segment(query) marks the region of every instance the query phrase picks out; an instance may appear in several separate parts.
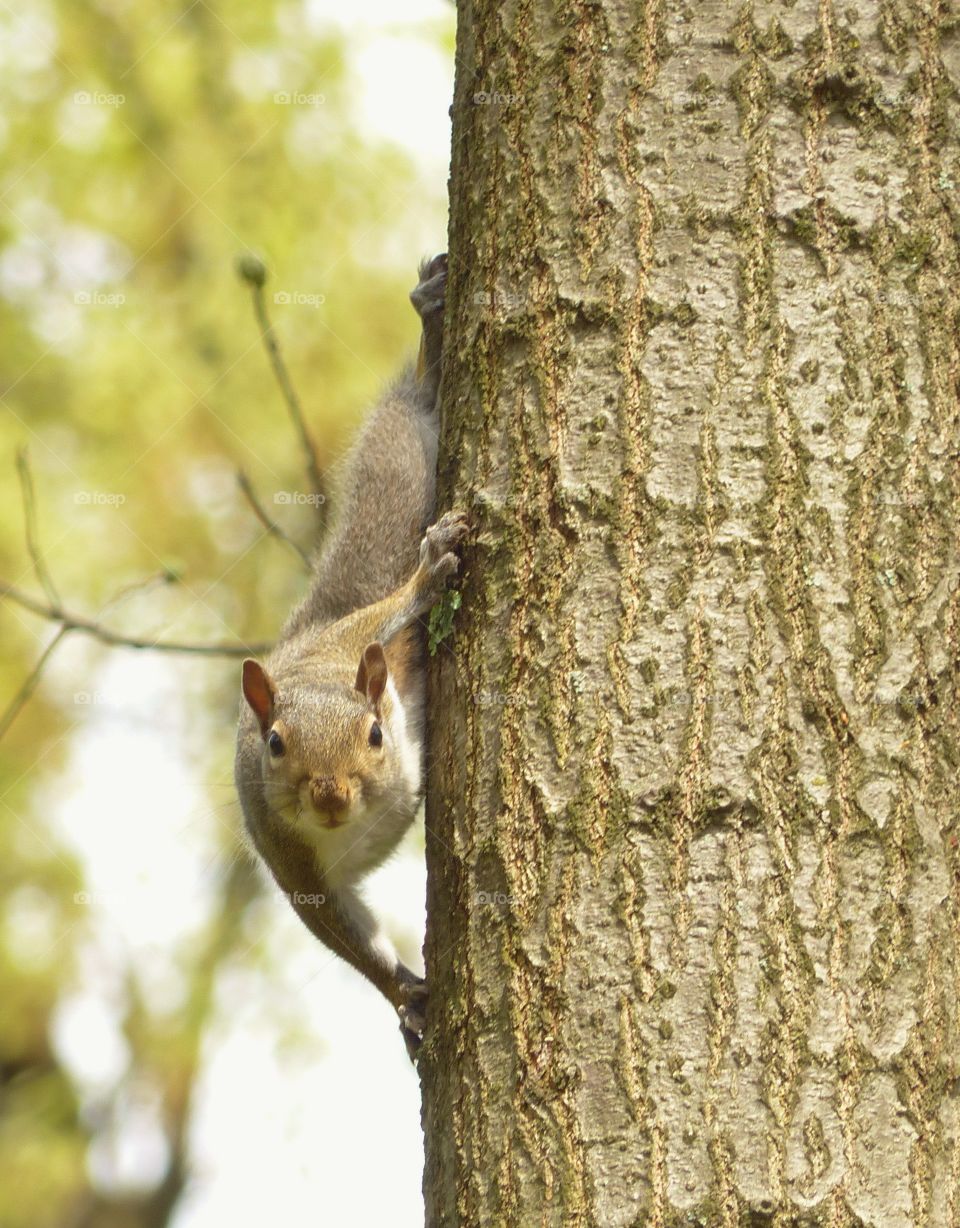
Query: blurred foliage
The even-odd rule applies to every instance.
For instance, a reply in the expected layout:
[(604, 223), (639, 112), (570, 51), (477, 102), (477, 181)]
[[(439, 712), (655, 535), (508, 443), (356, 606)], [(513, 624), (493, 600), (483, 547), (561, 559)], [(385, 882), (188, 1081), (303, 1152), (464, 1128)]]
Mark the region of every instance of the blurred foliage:
[[(168, 568), (181, 580), (155, 586), (103, 613), (104, 620), (126, 632), (200, 641), (269, 639), (304, 583), (295, 556), (264, 533), (236, 488), (236, 470), (244, 467), (266, 508), (307, 548), (313, 529), (311, 507), (276, 495), (307, 490), (301, 455), (259, 339), (246, 286), (233, 269), (238, 254), (256, 250), (269, 268), (266, 302), (325, 464), (344, 449), (364, 407), (417, 341), (416, 319), (405, 303), (418, 257), (444, 242), (444, 176), (429, 184), (405, 149), (359, 128), (350, 28), (325, 21), (320, 6), (266, 1), (104, 0), (87, 6), (54, 0), (0, 13), (0, 147), (0, 422), (1, 577), (42, 597), (25, 546), (15, 450), (29, 445), (43, 554), (67, 607), (92, 616), (123, 588)], [(0, 744), (0, 998), (0, 1223), (5, 1228), (165, 1224), (184, 1182), (184, 1131), (217, 969), (227, 959), (251, 958), (238, 936), (256, 881), (217, 817), (211, 837), (225, 849), (206, 923), (176, 955), (186, 988), (182, 1010), (159, 1010), (132, 969), (123, 969), (116, 1003), (129, 1056), (123, 1078), (92, 1096), (75, 1084), (51, 1037), (57, 1005), (78, 980), (89, 934), (81, 863), (49, 823), (50, 798), (86, 714), (77, 690), (95, 683), (111, 650), (89, 643), (66, 670), (50, 669)], [(176, 746), (219, 783), (211, 814), (226, 814), (237, 669), (227, 660), (186, 666), (171, 658), (169, 667), (193, 733)], [(115, 1129), (124, 1104), (146, 1087), (154, 1098), (169, 1158), (165, 1176), (141, 1191), (112, 1190), (91, 1181), (91, 1151)], [(56, 628), (3, 601), (0, 711), (12, 700)], [(396, 30), (452, 58), (452, 10), (424, 29), (393, 15)], [(410, 88), (398, 64), (397, 90)]]

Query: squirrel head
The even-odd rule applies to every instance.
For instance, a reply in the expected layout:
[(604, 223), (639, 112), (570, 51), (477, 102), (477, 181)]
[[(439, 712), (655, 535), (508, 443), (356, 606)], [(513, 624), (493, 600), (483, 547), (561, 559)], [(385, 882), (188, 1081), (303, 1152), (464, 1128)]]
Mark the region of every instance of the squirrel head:
[(271, 809), (299, 824), (331, 830), (345, 825), (382, 799), (403, 789), (406, 742), (405, 722), (400, 701), (389, 681), (388, 668), (382, 645), (375, 641), (364, 648), (352, 689), (347, 682), (313, 682), (300, 676), (276, 683), (259, 662), (248, 658), (242, 664), (242, 692), (256, 720), (263, 743), (262, 768), (265, 796)]

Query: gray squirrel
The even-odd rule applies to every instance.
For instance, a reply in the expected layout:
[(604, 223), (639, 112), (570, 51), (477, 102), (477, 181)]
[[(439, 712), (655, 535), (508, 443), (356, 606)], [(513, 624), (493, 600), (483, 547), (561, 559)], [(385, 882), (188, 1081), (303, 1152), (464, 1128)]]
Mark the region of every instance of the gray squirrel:
[(323, 943), (368, 978), (395, 1007), (409, 1055), (414, 1059), (423, 1035), (427, 995), (425, 982), (403, 965), (358, 890), (358, 883), (393, 851), (415, 817), (423, 795), (425, 651), (421, 620), (459, 567), (455, 551), (468, 531), (465, 515), (452, 511), (433, 524), (438, 427), (438, 394), (447, 263), (443, 254), (421, 265), (418, 284), (410, 297), (423, 322), (420, 355), (368, 418), (344, 463), (339, 504), (329, 534), (319, 551), (309, 592), (288, 618), (275, 647), (263, 661), (244, 660), (234, 778), (252, 843), (305, 925)]

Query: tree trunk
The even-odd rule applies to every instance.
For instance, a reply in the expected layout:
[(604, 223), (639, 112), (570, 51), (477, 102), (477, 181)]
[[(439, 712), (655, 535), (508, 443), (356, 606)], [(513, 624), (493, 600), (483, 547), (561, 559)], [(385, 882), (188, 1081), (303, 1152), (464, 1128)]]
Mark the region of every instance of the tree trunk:
[(737, 5), (716, 0), (465, 0), (461, 7), (455, 104), (442, 504), (467, 507), (474, 523), (456, 632), (435, 668), (428, 820), (430, 1029), (423, 1059), (428, 1226), (949, 1225), (960, 1223), (958, 724), (960, 364), (958, 22), (936, 0), (795, 0)]

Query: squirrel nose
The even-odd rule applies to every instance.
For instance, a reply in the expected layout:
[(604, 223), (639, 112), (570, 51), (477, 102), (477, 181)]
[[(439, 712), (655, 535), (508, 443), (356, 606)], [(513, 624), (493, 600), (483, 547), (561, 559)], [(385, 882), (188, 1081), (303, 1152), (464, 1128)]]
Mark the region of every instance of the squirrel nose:
[(310, 800), (317, 811), (333, 814), (337, 814), (346, 809), (350, 802), (350, 795), (347, 785), (343, 782), (331, 776), (319, 776), (311, 778), (309, 786)]

